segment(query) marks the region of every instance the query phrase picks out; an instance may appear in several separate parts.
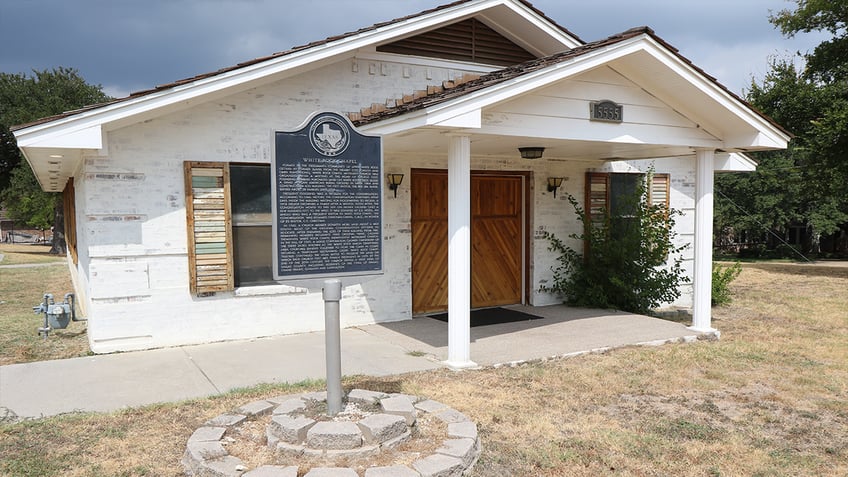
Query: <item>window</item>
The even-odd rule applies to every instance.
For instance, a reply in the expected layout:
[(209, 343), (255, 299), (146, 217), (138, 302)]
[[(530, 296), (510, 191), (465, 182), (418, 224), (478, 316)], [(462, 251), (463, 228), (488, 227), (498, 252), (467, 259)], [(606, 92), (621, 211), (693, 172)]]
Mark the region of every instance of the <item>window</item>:
[(272, 227), (270, 165), (245, 165), (204, 162), (187, 162), (185, 166), (189, 267), (192, 293), (200, 294), (231, 290), (238, 286), (245, 286), (272, 283)]
[(253, 285), (273, 282), (272, 261), (272, 226), (270, 165), (230, 165), (230, 179), (232, 195), (232, 221), (234, 245), (234, 254), (235, 282), (237, 286)]
[[(611, 223), (612, 231), (621, 230), (632, 225), (635, 205), (631, 200), (645, 176), (640, 173), (608, 173), (588, 172), (586, 179), (586, 198), (585, 205), (588, 216), (590, 222), (604, 221), (608, 213)], [(652, 204), (668, 206), (670, 178), (669, 174), (653, 174), (648, 189), (649, 199)]]

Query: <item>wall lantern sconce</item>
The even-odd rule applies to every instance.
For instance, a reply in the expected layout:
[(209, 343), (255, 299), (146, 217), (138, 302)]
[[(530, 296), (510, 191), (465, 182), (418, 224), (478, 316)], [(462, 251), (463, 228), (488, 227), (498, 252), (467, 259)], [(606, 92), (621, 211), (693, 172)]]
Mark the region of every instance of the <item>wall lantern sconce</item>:
[(520, 147), (518, 149), (520, 153), (521, 158), (526, 159), (538, 159), (542, 157), (545, 149), (544, 147)]
[(394, 197), (397, 198), (397, 190), (399, 186), (402, 182), (404, 174), (398, 173), (391, 173), (387, 175), (389, 188), (391, 190), (394, 192)]
[(549, 177), (547, 180), (547, 188), (548, 192), (553, 192), (554, 199), (556, 197), (556, 193), (557, 189), (561, 186), (564, 179), (563, 177)]

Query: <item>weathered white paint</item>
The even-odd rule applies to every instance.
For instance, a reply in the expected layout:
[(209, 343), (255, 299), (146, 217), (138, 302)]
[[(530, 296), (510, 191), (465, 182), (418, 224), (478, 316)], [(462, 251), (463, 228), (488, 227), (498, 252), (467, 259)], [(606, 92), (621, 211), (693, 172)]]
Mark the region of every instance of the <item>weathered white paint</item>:
[[(110, 132), (110, 155), (88, 155), (76, 177), (81, 283), (88, 284), (89, 337), (95, 352), (105, 352), (320, 330), (322, 326), (320, 284), (308, 284), (291, 293), (291, 287), (279, 287), (274, 294), (245, 290), (204, 298), (192, 297), (188, 291), (187, 243), (182, 164), (188, 160), (270, 163), (269, 129), (293, 129), (315, 110), (348, 111), (461, 75), (464, 71), (411, 66), (405, 79), (401, 64), (386, 64), (386, 75), (370, 75), (366, 67), (354, 72), (347, 61), (311, 73)], [(384, 243), (386, 275), (345, 281), (342, 322), (346, 326), (411, 318), (410, 276), (409, 204), (402, 187), (397, 200), (387, 190), (384, 196)], [(387, 158), (385, 172), (394, 171), (395, 163)]]
[(454, 368), (465, 368), (475, 366), (470, 357), (471, 264), (471, 154), (470, 137), (466, 135), (451, 135), (448, 159), (448, 324), (449, 328), (448, 343), (448, 365)]
[[(396, 96), (457, 75), (463, 72), (388, 63), (385, 75), (370, 75), (367, 66), (354, 71), (347, 61), (301, 76), (224, 98), (109, 133), (110, 155), (89, 155), (76, 178), (80, 253), (80, 281), (89, 287), (89, 332), (93, 351), (104, 352), (321, 330), (320, 284), (287, 283), (264, 292), (253, 287), (204, 298), (190, 296), (187, 283), (188, 274), (182, 164), (189, 159), (267, 164), (270, 160), (269, 129), (295, 129), (311, 111), (326, 109), (344, 111)], [(470, 169), (531, 171), (533, 195), (530, 276), (532, 291), (528, 301), (538, 306), (560, 302), (561, 298), (539, 290), (550, 279), (555, 258), (537, 233), (548, 229), (563, 239), (580, 227), (563, 195), (566, 190), (582, 201), (584, 170), (604, 164), (589, 156), (585, 161), (560, 161), (550, 157), (539, 161), (521, 160), (513, 147), (506, 155), (471, 155)], [(401, 186), (396, 200), (388, 190), (384, 196), (384, 226), (385, 276), (346, 280), (342, 305), (342, 325), (349, 326), (411, 318), (409, 182)], [(448, 168), (446, 154), (395, 154), (387, 149), (384, 171), (408, 174), (412, 167)], [(657, 171), (672, 170), (673, 186), (681, 172), (691, 168), (689, 158), (665, 158)], [(570, 177), (555, 200), (544, 188), (548, 176)], [(693, 227), (686, 219), (678, 222), (679, 227)]]
[(711, 325), (711, 292), (712, 270), (712, 245), (713, 199), (714, 152), (710, 150), (697, 150), (696, 155), (696, 220), (694, 244), (695, 250), (694, 277), (694, 301), (692, 330), (704, 332), (714, 331)]

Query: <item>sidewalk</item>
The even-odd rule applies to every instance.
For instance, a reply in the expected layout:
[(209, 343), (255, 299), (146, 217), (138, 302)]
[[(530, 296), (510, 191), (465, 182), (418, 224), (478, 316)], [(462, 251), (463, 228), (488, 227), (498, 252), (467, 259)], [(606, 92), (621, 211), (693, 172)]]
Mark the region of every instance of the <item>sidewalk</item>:
[[(208, 396), (262, 383), (293, 383), (309, 379), (325, 379), (324, 334), (317, 332), (244, 341), (229, 342), (11, 365), (0, 367), (0, 418), (36, 418), (77, 411), (112, 411), (122, 408)], [(700, 336), (681, 324), (627, 313), (554, 306), (524, 309), (545, 319), (471, 328), (471, 359), (483, 366), (576, 354), (622, 346), (696, 340)], [(342, 374), (381, 376), (440, 368), (447, 355), (447, 324), (428, 318), (342, 329)]]
[[(10, 411), (20, 418), (41, 417), (76, 411), (108, 411), (160, 402), (168, 402), (212, 395), (261, 383), (286, 382), (293, 383), (309, 379), (323, 379), (325, 375), (324, 333), (308, 333), (298, 335), (133, 352), (11, 365), (0, 367), (0, 416)], [(440, 364), (424, 357), (412, 357), (401, 348), (354, 328), (342, 330), (342, 371), (344, 375), (365, 374), (378, 376), (438, 368)]]

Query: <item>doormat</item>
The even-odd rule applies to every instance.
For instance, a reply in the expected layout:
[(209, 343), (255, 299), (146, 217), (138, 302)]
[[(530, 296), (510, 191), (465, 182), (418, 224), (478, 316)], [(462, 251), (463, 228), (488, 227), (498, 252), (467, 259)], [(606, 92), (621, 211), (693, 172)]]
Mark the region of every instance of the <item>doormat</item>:
[[(515, 310), (497, 307), (476, 310), (472, 310), (470, 318), (471, 323), (471, 327), (483, 326), (506, 323), (534, 320), (544, 318)], [(442, 314), (430, 315), (428, 317), (444, 322), (448, 322), (448, 313), (440, 313)]]

